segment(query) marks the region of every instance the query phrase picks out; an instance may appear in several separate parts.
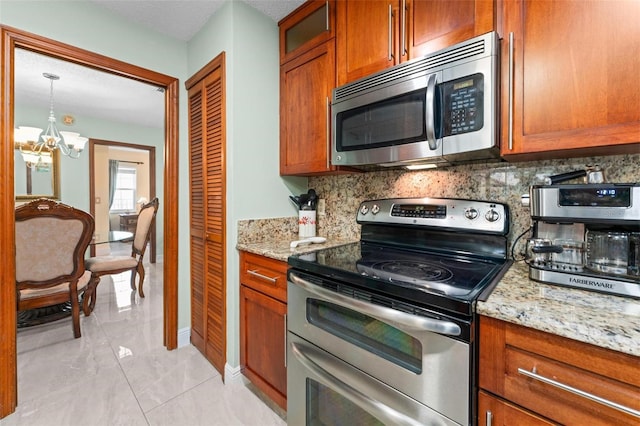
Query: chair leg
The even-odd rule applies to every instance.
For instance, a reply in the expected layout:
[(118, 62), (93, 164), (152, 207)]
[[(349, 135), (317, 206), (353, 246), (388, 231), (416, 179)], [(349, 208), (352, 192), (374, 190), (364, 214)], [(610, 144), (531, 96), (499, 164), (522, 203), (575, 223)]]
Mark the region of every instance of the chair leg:
[(140, 262), (137, 267), (137, 273), (139, 277), (138, 290), (140, 297), (145, 297), (143, 290), (143, 285), (145, 277), (145, 270), (143, 266), (142, 262)]
[(78, 298), (77, 288), (71, 288), (71, 303), (72, 319), (72, 323), (74, 338), (78, 338), (82, 336), (81, 335), (79, 313), (80, 310)]
[(134, 291), (137, 289), (136, 284), (137, 266), (136, 269), (132, 270), (131, 272), (130, 285), (132, 290)]
[(93, 278), (92, 276), (83, 294), (82, 301), (82, 309), (85, 316), (89, 316), (91, 312), (89, 308), (89, 304), (91, 296), (91, 286)]
[(92, 274), (91, 278), (84, 295), (83, 300), (83, 312), (85, 316), (89, 316), (93, 310), (95, 305), (97, 294), (97, 286), (101, 278)]

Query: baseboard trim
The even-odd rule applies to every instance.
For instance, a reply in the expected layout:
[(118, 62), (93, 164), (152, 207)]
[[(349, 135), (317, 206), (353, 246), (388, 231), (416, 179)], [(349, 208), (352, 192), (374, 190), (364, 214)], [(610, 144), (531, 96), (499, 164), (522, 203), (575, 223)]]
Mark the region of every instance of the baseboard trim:
[(234, 367), (226, 363), (225, 366), (225, 383), (230, 383), (231, 381), (235, 382), (236, 381), (242, 380), (244, 377), (241, 372), (241, 367), (239, 366)]
[(186, 327), (178, 330), (178, 348), (180, 348), (186, 346), (190, 344), (190, 327)]
[[(227, 363), (226, 363), (224, 368), (225, 370), (225, 382), (229, 383), (227, 382), (242, 380), (246, 380), (242, 374), (240, 366), (234, 367)], [(186, 327), (178, 330), (178, 348), (180, 348), (191, 344), (190, 339), (190, 327)]]

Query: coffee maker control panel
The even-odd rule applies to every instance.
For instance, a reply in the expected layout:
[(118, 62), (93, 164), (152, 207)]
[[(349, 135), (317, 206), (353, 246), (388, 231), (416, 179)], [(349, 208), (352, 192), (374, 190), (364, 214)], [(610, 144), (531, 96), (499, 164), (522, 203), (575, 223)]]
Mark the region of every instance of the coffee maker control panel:
[(530, 193), (530, 209), (532, 218), (549, 220), (554, 219), (561, 220), (572, 219), (577, 221), (622, 222), (640, 220), (640, 184), (631, 183), (625, 184), (612, 184), (592, 184), (532, 186)]

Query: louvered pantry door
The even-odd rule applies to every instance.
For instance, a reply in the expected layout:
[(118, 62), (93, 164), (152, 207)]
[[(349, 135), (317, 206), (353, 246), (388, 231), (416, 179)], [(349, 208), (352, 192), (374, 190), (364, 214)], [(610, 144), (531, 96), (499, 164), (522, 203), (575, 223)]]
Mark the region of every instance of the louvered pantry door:
[(189, 89), (190, 192), (191, 298), (191, 341), (224, 377), (224, 366), (226, 362), (226, 342), (225, 239), (225, 173), (224, 160), (225, 144), (224, 83), (222, 69), (224, 65), (223, 60), (221, 65)]

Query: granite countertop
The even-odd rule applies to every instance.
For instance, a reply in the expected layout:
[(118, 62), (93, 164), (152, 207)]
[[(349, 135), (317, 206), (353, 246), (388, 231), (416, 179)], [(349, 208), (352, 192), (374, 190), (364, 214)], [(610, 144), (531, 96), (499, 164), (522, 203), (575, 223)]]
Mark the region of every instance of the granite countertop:
[(317, 243), (301, 245), (295, 248), (290, 248), (291, 241), (287, 239), (272, 241), (265, 241), (253, 243), (237, 243), (236, 248), (241, 251), (249, 252), (282, 261), (287, 262), (289, 256), (296, 254), (302, 254), (347, 244), (359, 241), (360, 240), (328, 239), (325, 243), (315, 244)]
[[(528, 266), (522, 262), (515, 262), (500, 281), (486, 301), (477, 303), (477, 312), (483, 315), (621, 352), (640, 357), (640, 300), (627, 298), (537, 282), (528, 278)], [(351, 239), (328, 239), (325, 243), (303, 245), (294, 249), (290, 248), (290, 240), (284, 239), (254, 242), (239, 242), (236, 247), (240, 250), (287, 262), (288, 257), (293, 254), (301, 254), (360, 241)]]
[(640, 300), (537, 282), (528, 278), (528, 266), (523, 262), (515, 262), (499, 283), (486, 301), (477, 303), (477, 312), (480, 314), (606, 348), (640, 357)]

